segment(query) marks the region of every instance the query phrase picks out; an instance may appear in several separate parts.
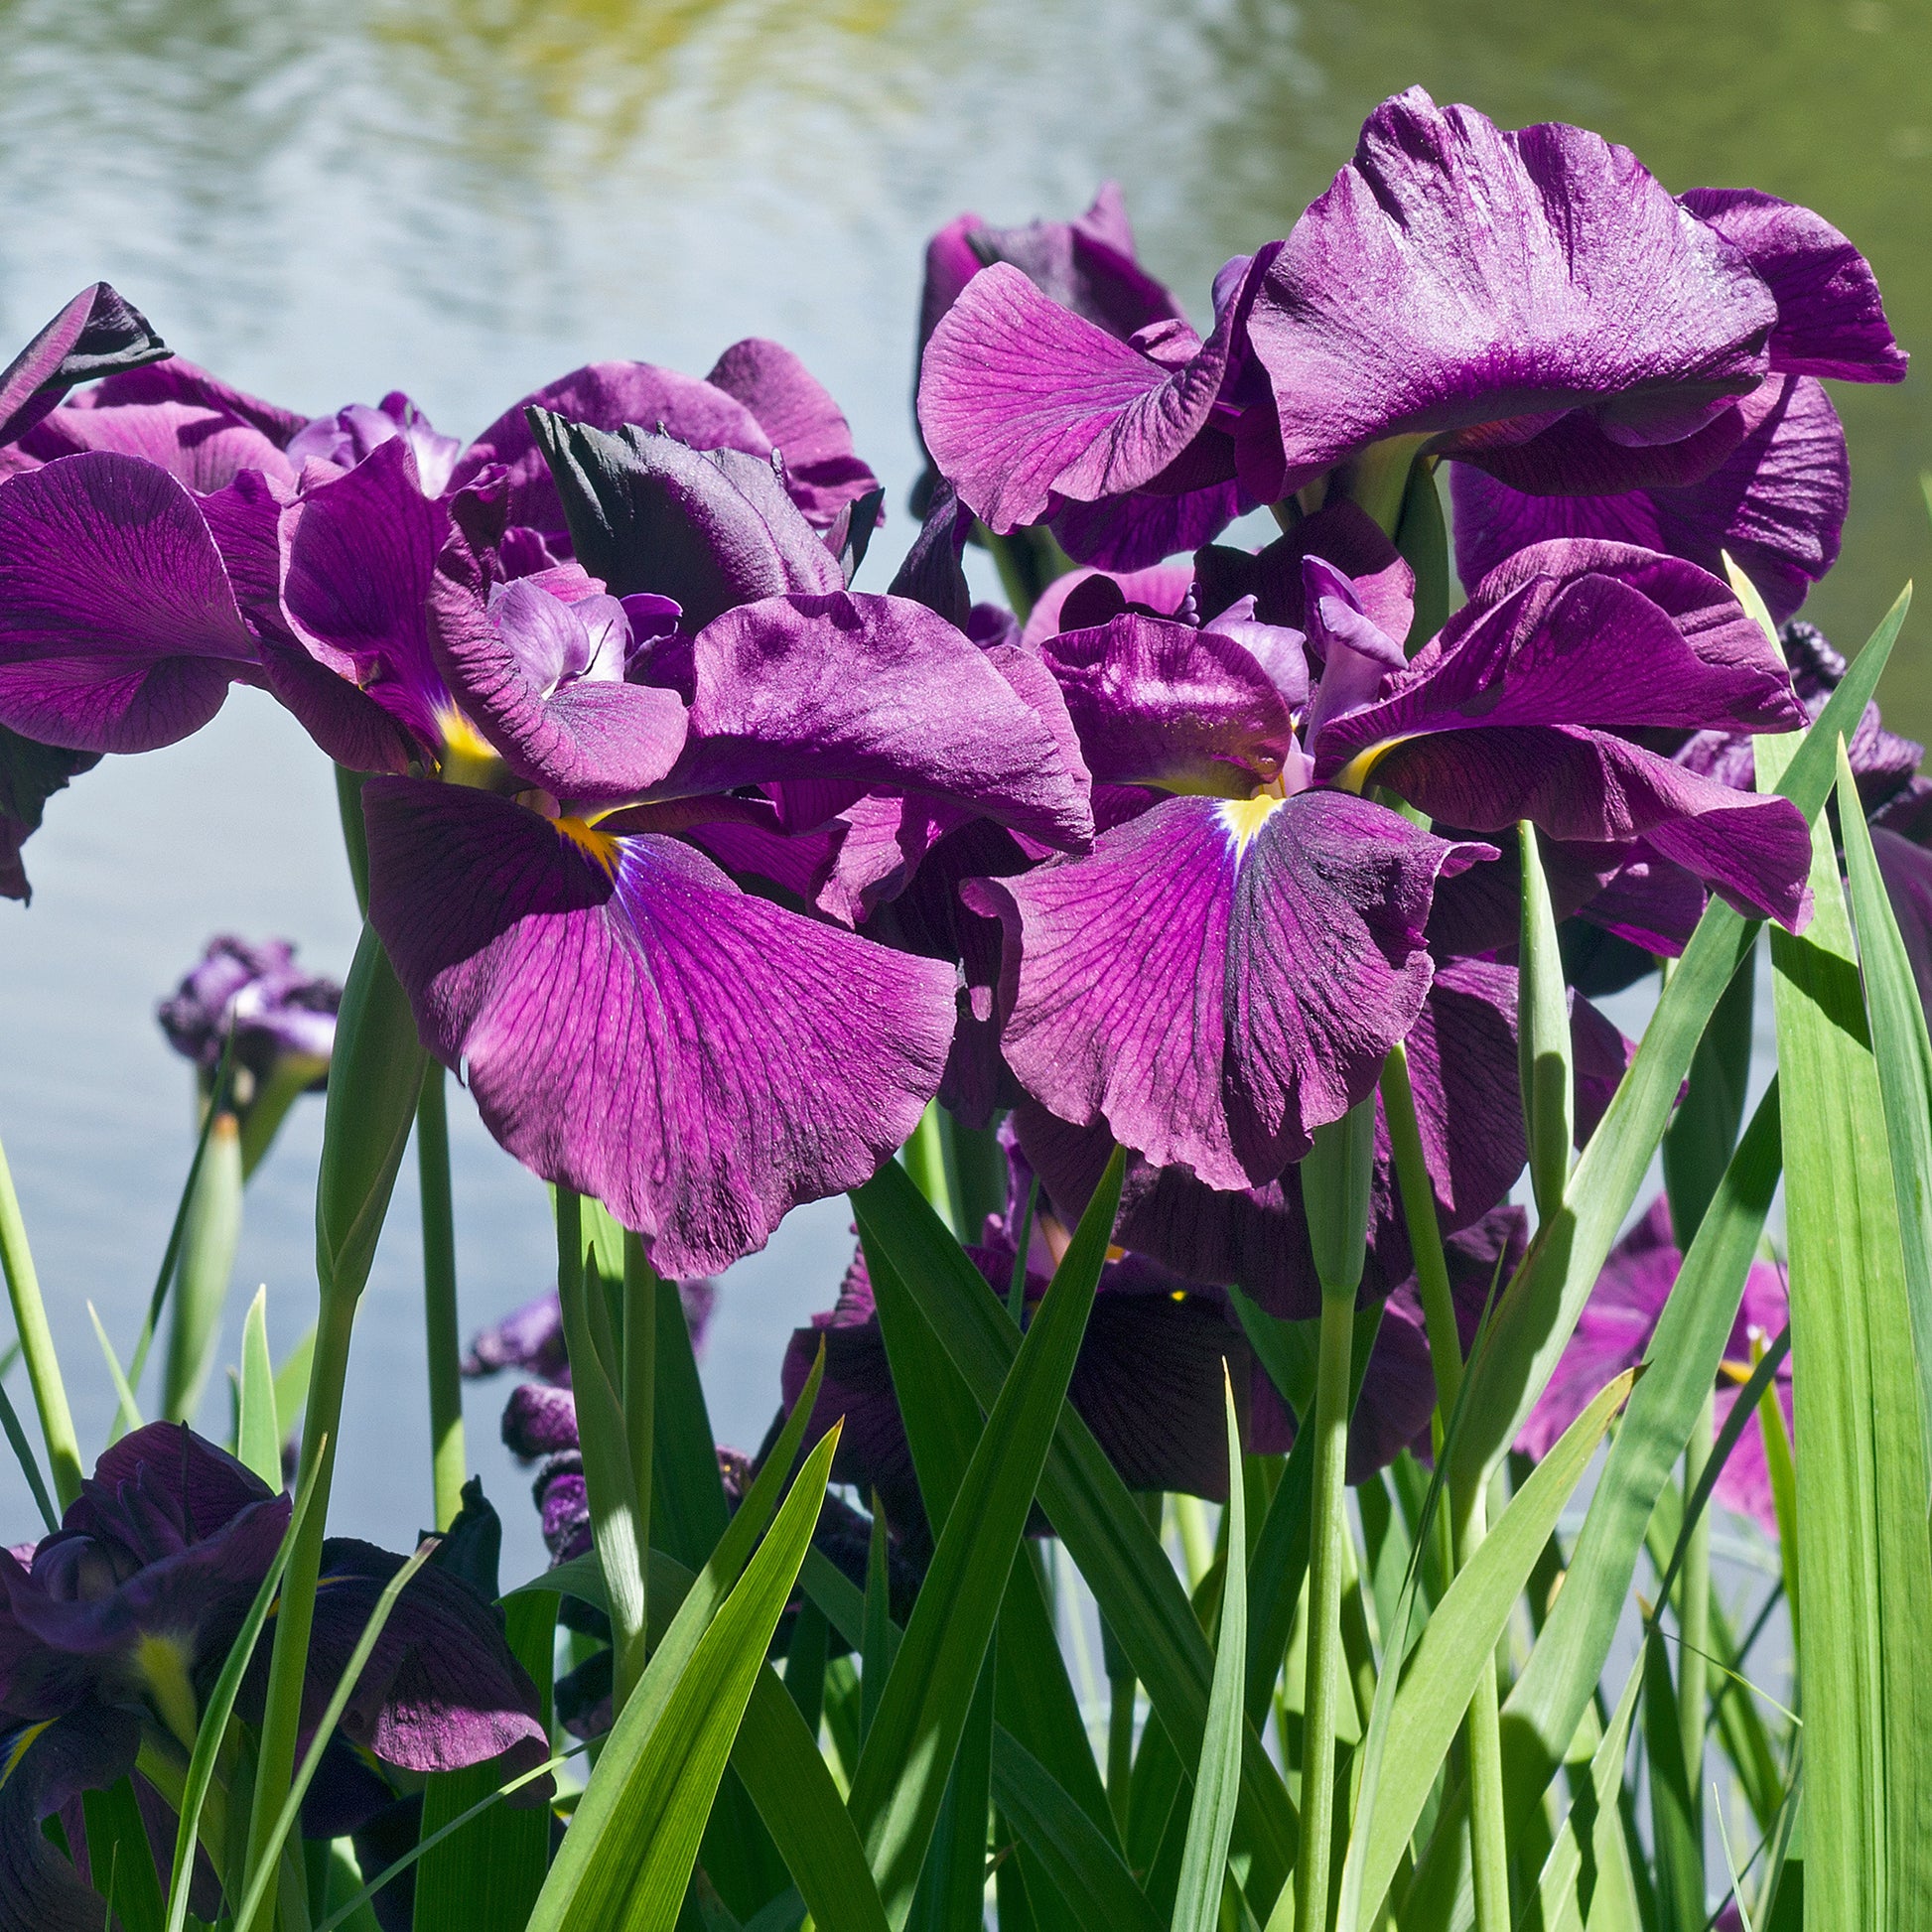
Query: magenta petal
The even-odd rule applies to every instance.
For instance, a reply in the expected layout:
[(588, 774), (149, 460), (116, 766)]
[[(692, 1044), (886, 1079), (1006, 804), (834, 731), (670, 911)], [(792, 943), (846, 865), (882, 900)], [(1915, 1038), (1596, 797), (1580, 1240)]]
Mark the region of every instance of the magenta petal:
[(0, 448), (15, 442), (57, 406), (63, 394), (73, 385), (170, 354), (146, 319), (104, 281), (79, 292), (0, 373)]
[(1133, 492), (1093, 502), (1067, 501), (1051, 517), (1052, 533), (1072, 558), (1111, 570), (1143, 571), (1177, 553), (1189, 552), (1213, 540), (1243, 511), (1254, 506), (1231, 480), (1175, 493)]
[(1672, 554), (1722, 577), (1724, 553), (1729, 553), (1755, 584), (1778, 621), (1788, 618), (1836, 561), (1849, 497), (1849, 474), (1843, 430), (1824, 387), (1813, 379), (1774, 377), (1741, 406), (1754, 425), (1739, 447), (1710, 477), (1692, 484), (1590, 496), (1526, 495), (1467, 463), (1452, 467), (1456, 565), (1465, 585), (1473, 586), (1515, 552), (1552, 538), (1597, 538)]
[(1237, 1189), (1272, 1179), (1308, 1150), (1311, 1131), (1370, 1092), (1387, 1048), (1414, 1024), (1431, 976), (1420, 938), (1436, 877), (1459, 852), (1380, 807), (1338, 794), (1311, 791), (1288, 798), (1258, 822), (1254, 804), (1176, 797), (1102, 836), (1086, 858), (1044, 866), (1017, 879), (968, 882), (961, 894), (972, 909), (1002, 918), (1006, 929), (1004, 1053), (1024, 1087), (1058, 1117), (1081, 1126), (1104, 1118), (1115, 1137), (1157, 1166), (1183, 1165), (1212, 1186)]
[(1382, 104), (1365, 124), (1354, 159), (1301, 218), (1269, 271), (1249, 322), (1249, 339), (1274, 387), (1290, 490), (1370, 443), (1394, 435), (1453, 432), (1579, 405), (1592, 409), (1613, 441), (1640, 445), (1683, 438), (1760, 375), (1776, 305), (1744, 261), (1671, 198), (1629, 152), (1577, 128), (1549, 124), (1506, 134), (1469, 107), (1440, 108), (1418, 87)]
[(879, 485), (876, 478), (855, 453), (849, 423), (835, 401), (792, 351), (773, 342), (753, 338), (727, 347), (705, 380), (746, 407), (782, 461), (785, 485), (794, 502), (816, 527), (828, 528), (840, 510)]
[[(1036, 646), (1065, 627), (1084, 628), (1106, 621), (1131, 605), (1140, 605), (1160, 617), (1173, 616), (1185, 601), (1193, 580), (1192, 566), (1183, 562), (1159, 564), (1143, 569), (1111, 572), (1085, 567), (1064, 574), (1047, 585), (1035, 602), (1024, 627), (1021, 640), (1029, 646)], [(1070, 597), (1085, 585), (1072, 621), (1061, 616)], [(1106, 606), (1099, 616), (1081, 616), (1095, 597), (1103, 599)]]
[(1253, 652), (1231, 636), (1126, 612), (1097, 628), (1059, 632), (1039, 645), (1040, 653), (1058, 683), (1088, 767), (1102, 783), (1150, 784), (1232, 797), (1243, 796), (1276, 776), (1293, 742), (1293, 722), (1281, 693)]
[(1875, 277), (1866, 261), (1848, 238), (1813, 210), (1752, 190), (1695, 189), (1680, 197), (1681, 203), (1736, 248), (1768, 286), (1777, 303), (1778, 319), (1769, 340), (1770, 367), (1783, 372), (1858, 381), (1897, 382), (1904, 378), (1909, 359), (1894, 342)]
[(1158, 360), (1044, 296), (1019, 269), (1000, 263), (975, 276), (938, 325), (923, 356), (918, 418), (935, 462), (970, 506), (1000, 534), (1042, 520), (1055, 496), (1091, 502), (1148, 484), (1176, 460), (1206, 425), (1226, 364), (1225, 332), (1184, 359)]
[(68, 405), (55, 411), (21, 440), (23, 452), (44, 462), (91, 450), (114, 451), (155, 463), (200, 494), (222, 488), (244, 470), (260, 471), (292, 484), (297, 473), (278, 445), (253, 425), (225, 411), (186, 401), (167, 400), (148, 404), (127, 404), (117, 407)]
[(232, 678), (255, 675), (256, 654), (206, 521), (190, 492), (163, 471), (133, 458), (101, 453), (69, 458), (0, 483), (0, 721), (34, 739), (79, 751), (132, 753), (173, 743), (205, 725), (220, 707)]
[(845, 779), (959, 798), (984, 814), (1061, 847), (1081, 843), (1092, 834), (1086, 775), (1036, 694), (1030, 703), (993, 659), (937, 615), (904, 598), (838, 592), (770, 598), (727, 612), (706, 626), (694, 642), (696, 678), (686, 753), (664, 786), (665, 791), (708, 791), (778, 779)]
[(173, 357), (109, 374), (99, 386), (73, 399), (76, 406), (115, 409), (130, 405), (179, 404), (231, 417), (250, 425), (278, 449), (284, 449), (309, 420), (305, 415), (239, 389), (184, 357)]
[(371, 853), (371, 917), (410, 996), (427, 1046), (465, 1074), (490, 1132), (536, 1173), (598, 1198), (646, 1239), (659, 1272), (681, 1276), (711, 1273), (760, 1245), (790, 1206), (860, 1183), (907, 1136), (938, 1084), (953, 1030), (952, 969), (906, 957), (744, 894), (687, 844), (655, 834), (611, 840), (608, 870), (546, 819), (493, 796), (409, 779), (373, 778), (363, 790)]
[[(455, 585), (437, 599), (436, 660), (464, 712), (490, 740), (517, 775), (565, 800), (599, 800), (628, 796), (654, 783), (670, 769), (685, 742), (685, 712), (676, 692), (621, 681), (621, 637), (628, 632), (616, 601), (599, 596), (568, 605), (526, 579), (505, 586), (486, 612)], [(617, 629), (600, 663), (594, 621)]]

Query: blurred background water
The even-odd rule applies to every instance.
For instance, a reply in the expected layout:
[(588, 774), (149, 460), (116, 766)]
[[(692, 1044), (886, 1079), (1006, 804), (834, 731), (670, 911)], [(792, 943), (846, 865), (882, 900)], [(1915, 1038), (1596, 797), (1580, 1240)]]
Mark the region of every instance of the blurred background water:
[[(701, 373), (726, 344), (753, 332), (788, 342), (842, 400), (893, 512), (863, 583), (880, 589), (912, 529), (902, 505), (915, 467), (907, 404), (922, 241), (963, 207), (1001, 223), (1078, 210), (1104, 176), (1121, 180), (1150, 264), (1202, 313), (1215, 267), (1285, 229), (1342, 162), (1375, 100), (1414, 81), (1512, 123), (1569, 118), (1630, 145), (1672, 186), (1750, 184), (1818, 207), (1872, 257), (1906, 347), (1932, 349), (1932, 8), (1874, 0), (1631, 0), (1565, 7), (1512, 0), (0, 0), (0, 347), (9, 352), (82, 283), (112, 279), (184, 353), (275, 401), (318, 411), (405, 387), (445, 430), (469, 435), (537, 383), (589, 359), (632, 355)], [(85, 1303), (127, 1353), (191, 1152), (190, 1077), (154, 1029), (151, 1008), (214, 930), (293, 936), (312, 966), (345, 970), (355, 930), (328, 767), (283, 713), (244, 691), (201, 737), (159, 756), (109, 761), (57, 801), (29, 851), (35, 906), (0, 905), (0, 1117), (88, 1450), (112, 1409)], [(430, 1513), (413, 1182), (405, 1173), (358, 1332), (338, 1495), (341, 1526), (396, 1544)], [(1926, 379), (1838, 393), (1852, 441), (1856, 496), (1842, 564), (1807, 612), (1854, 645), (1932, 549), (1916, 479), (1932, 453)], [(754, 1448), (772, 1411), (784, 1334), (833, 1296), (850, 1247), (845, 1207), (806, 1208), (726, 1281), (704, 1363), (718, 1436)], [(467, 1328), (500, 1313), (554, 1279), (543, 1189), (492, 1147), (460, 1094), (453, 1106), (460, 1274)], [(306, 1102), (251, 1187), (233, 1311), (265, 1280), (278, 1351), (312, 1316), (312, 1189), (321, 1108)], [(470, 1389), (473, 1455), (506, 1516), (506, 1582), (541, 1563), (533, 1518), (495, 1434), (502, 1389)], [(1895, 724), (1932, 732), (1932, 618), (1911, 621), (1883, 695)], [(0, 1464), (0, 1541), (33, 1527), (23, 1484)]]

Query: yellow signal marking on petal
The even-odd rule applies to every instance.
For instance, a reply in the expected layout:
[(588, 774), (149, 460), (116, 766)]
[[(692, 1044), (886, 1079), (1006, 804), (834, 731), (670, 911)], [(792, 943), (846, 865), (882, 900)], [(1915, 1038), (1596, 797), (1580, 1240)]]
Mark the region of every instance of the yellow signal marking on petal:
[(1395, 737), (1375, 743), (1362, 751), (1339, 771), (1330, 782), (1337, 788), (1353, 792), (1359, 795), (1365, 792), (1375, 766), (1385, 755), (1406, 741), (1406, 737)]
[(555, 829), (561, 836), (579, 848), (609, 875), (615, 875), (620, 854), (619, 842), (614, 836), (600, 831), (588, 821), (579, 817), (565, 816), (554, 820)]
[(501, 757), (460, 709), (452, 705), (438, 708), (436, 722), (443, 749), (440, 762), (442, 775), (446, 781), (481, 788), (492, 788), (505, 767)]
[(1250, 798), (1226, 800), (1218, 808), (1222, 825), (1235, 841), (1237, 854), (1243, 852), (1269, 818), (1285, 802), (1281, 796), (1264, 791)]
[(135, 1648), (135, 1665), (147, 1683), (162, 1718), (178, 1738), (192, 1750), (199, 1725), (199, 1707), (189, 1673), (186, 1649), (178, 1639), (144, 1632)]
[(55, 1720), (48, 1720), (27, 1725), (19, 1734), (0, 1769), (0, 1787), (4, 1787), (14, 1774), (30, 1748), (52, 1725)]

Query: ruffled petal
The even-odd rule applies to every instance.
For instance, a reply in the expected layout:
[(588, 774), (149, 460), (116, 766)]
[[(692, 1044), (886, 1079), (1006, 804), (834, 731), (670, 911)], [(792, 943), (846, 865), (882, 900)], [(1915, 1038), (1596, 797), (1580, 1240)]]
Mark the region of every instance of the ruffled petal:
[(1737, 560), (1779, 621), (1789, 617), (1836, 561), (1849, 498), (1849, 469), (1842, 427), (1825, 389), (1811, 377), (1773, 377), (1739, 408), (1754, 424), (1732, 455), (1706, 479), (1688, 485), (1592, 495), (1535, 495), (1522, 492), (1469, 464), (1451, 466), (1457, 569), (1465, 585), (1472, 587), (1514, 553), (1554, 538), (1589, 538), (1665, 552), (1721, 577), (1725, 552)]
[(234, 678), (256, 676), (256, 653), (207, 523), (190, 492), (159, 468), (130, 457), (98, 453), (69, 458), (0, 483), (0, 722), (34, 739), (78, 751), (135, 753), (174, 743), (212, 719)]
[(15, 442), (59, 404), (63, 395), (72, 386), (172, 354), (145, 318), (104, 281), (77, 294), (0, 373), (0, 448)]
[(1104, 1119), (1116, 1138), (1158, 1166), (1184, 1165), (1212, 1186), (1237, 1189), (1272, 1179), (1309, 1149), (1311, 1132), (1370, 1092), (1387, 1048), (1413, 1026), (1431, 977), (1421, 935), (1437, 874), (1462, 862), (1462, 851), (1362, 800), (1311, 791), (1279, 802), (1173, 798), (1099, 838), (1089, 855), (1011, 880), (968, 881), (961, 892), (969, 907), (1005, 923), (1004, 1053), (1025, 1088), (1056, 1115), (1079, 1126)]
[(728, 790), (745, 783), (789, 779), (840, 779), (939, 794), (1060, 847), (1081, 843), (1092, 833), (1087, 778), (1034, 692), (1034, 703), (1021, 695), (995, 659), (936, 615), (907, 599), (836, 591), (828, 595), (774, 598), (728, 612), (700, 632), (694, 643), (695, 683), (686, 753), (661, 788), (666, 793)]
[(374, 778), (363, 789), (371, 852), (371, 917), (410, 996), (426, 1045), (466, 1077), (497, 1141), (541, 1174), (596, 1197), (645, 1237), (659, 1272), (693, 1276), (717, 1270), (760, 1245), (792, 1205), (858, 1184), (908, 1135), (938, 1083), (953, 1026), (952, 971), (805, 920), (740, 891), (690, 846), (660, 835), (576, 840), (551, 822), (497, 797), (407, 779)]
[(69, 405), (54, 411), (21, 440), (21, 451), (43, 462), (91, 450), (114, 451), (154, 463), (200, 494), (225, 487), (241, 472), (254, 469), (292, 485), (297, 472), (279, 446), (254, 425), (226, 412), (192, 402), (169, 400), (147, 404), (83, 407)]
[(1249, 339), (1274, 387), (1289, 491), (1374, 441), (1399, 434), (1453, 439), (1453, 433), (1584, 405), (1615, 442), (1642, 445), (1684, 438), (1765, 372), (1764, 343), (1778, 316), (1769, 292), (1741, 256), (1678, 205), (1629, 152), (1582, 130), (1552, 123), (1506, 134), (1469, 107), (1440, 108), (1418, 87), (1381, 105), (1365, 124), (1354, 159), (1302, 217), (1268, 273), (1249, 323)]
[(1813, 210), (1753, 190), (1694, 189), (1679, 198), (1682, 204), (1740, 252), (1771, 291), (1779, 314), (1769, 341), (1770, 367), (1783, 372), (1856, 381), (1902, 381), (1910, 359), (1896, 345), (1886, 318), (1878, 285), (1867, 261), (1847, 237)]
[(743, 403), (782, 462), (785, 488), (806, 517), (816, 528), (830, 529), (840, 510), (879, 486), (877, 479), (855, 452), (849, 423), (833, 399), (793, 352), (774, 342), (753, 338), (727, 347), (706, 378), (708, 384)]

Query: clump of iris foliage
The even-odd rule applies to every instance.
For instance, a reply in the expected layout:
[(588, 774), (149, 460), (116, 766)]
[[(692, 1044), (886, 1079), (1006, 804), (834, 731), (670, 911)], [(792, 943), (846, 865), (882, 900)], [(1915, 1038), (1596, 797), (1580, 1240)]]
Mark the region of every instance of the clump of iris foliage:
[[(460, 446), (400, 394), (310, 421), (186, 363), (105, 284), (83, 293), (0, 376), (0, 886), (25, 899), (21, 848), (51, 794), (98, 760), (187, 737), (242, 682), (270, 692), (335, 762), (364, 934), (344, 990), (305, 977), (286, 947), (219, 940), (162, 1012), (198, 1076), (206, 1125), (131, 1363), (102, 1335), (120, 1413), (88, 1476), (12, 1189), (0, 1180), (0, 1242), (42, 1445), (5, 1410), (47, 1533), (0, 1559), (0, 1928), (733, 1932), (1129, 1932), (1932, 1926), (1932, 1415), (1931, 782), (1871, 704), (1906, 599), (1848, 663), (1794, 612), (1836, 558), (1849, 482), (1828, 380), (1896, 382), (1905, 371), (1864, 259), (1816, 213), (1745, 189), (1668, 194), (1630, 153), (1568, 125), (1509, 132), (1416, 90), (1384, 103), (1294, 232), (1221, 270), (1205, 338), (1142, 266), (1111, 189), (1078, 220), (1001, 229), (964, 214), (931, 241), (920, 324), (918, 534), (887, 589), (855, 589), (883, 500), (834, 401), (779, 345), (739, 342), (704, 378), (619, 361), (566, 374)], [(328, 1533), (358, 1299), (411, 1134), (421, 1167), (435, 1536), (408, 1558)], [(713, 1442), (694, 1363), (711, 1282), (801, 1202), (848, 1193), (859, 1247), (832, 1310), (791, 1341), (756, 1454)], [(227, 1449), (195, 1435), (248, 1175), (298, 1095), (327, 1078), (313, 1331), (278, 1372), (259, 1298), (246, 1322)], [(445, 1072), (554, 1195), (559, 1288), (462, 1351), (448, 1175)], [(504, 1435), (531, 1464), (552, 1568), (506, 1590), (495, 1515), (466, 1474), (460, 1373), (521, 1368)], [(1717, 1511), (1775, 1580), (1750, 1630), (1712, 1576)], [(1777, 1071), (1749, 1108), (1754, 990), (1768, 974)], [(1637, 1042), (1589, 1003), (1652, 974), (1659, 991)], [(1788, 1683), (1757, 1639), (1780, 1602), (1796, 1651)], [(167, 1330), (160, 1419), (138, 1409), (149, 1344)], [(972, 601), (967, 546), (997, 565), (1006, 606)], [(1263, 505), (1280, 533), (1257, 549), (1223, 539)]]

